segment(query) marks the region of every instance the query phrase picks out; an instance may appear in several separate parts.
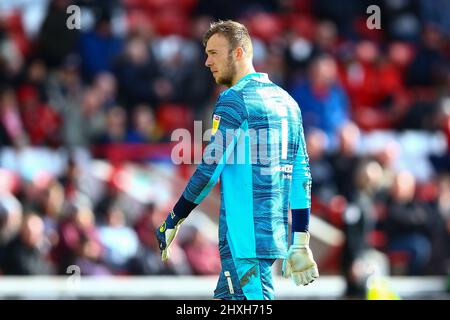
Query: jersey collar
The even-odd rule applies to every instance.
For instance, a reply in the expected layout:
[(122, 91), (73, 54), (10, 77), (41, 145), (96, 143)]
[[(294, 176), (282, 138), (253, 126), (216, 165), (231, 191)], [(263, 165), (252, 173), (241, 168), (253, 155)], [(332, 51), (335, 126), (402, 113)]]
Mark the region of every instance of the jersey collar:
[(240, 82), (252, 79), (261, 82), (270, 82), (269, 78), (267, 73), (263, 73), (255, 72), (254, 73), (250, 73), (240, 79), (236, 84), (239, 84)]

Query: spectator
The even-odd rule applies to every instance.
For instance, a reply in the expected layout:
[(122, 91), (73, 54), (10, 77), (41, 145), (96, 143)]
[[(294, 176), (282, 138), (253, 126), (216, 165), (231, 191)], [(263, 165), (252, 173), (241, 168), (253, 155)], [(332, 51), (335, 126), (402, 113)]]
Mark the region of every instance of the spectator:
[(399, 143), (394, 139), (390, 139), (383, 144), (380, 149), (373, 152), (373, 156), (376, 160), (382, 166), (383, 170), (382, 184), (383, 188), (390, 189), (393, 183), (396, 174), (398, 170), (397, 164), (400, 156), (401, 151), (401, 147)]
[(59, 240), (58, 233), (58, 224), (61, 218), (63, 211), (63, 207), (65, 199), (64, 191), (64, 187), (60, 182), (53, 178), (48, 184), (48, 186), (44, 189), (42, 197), (42, 218), (44, 225), (44, 233), (47, 240), (47, 250), (50, 251), (53, 247), (57, 246)]
[(364, 298), (366, 282), (361, 277), (360, 271), (358, 268), (358, 263), (367, 253), (373, 251), (374, 248), (370, 238), (373, 232), (376, 230), (378, 221), (376, 203), (378, 194), (382, 187), (381, 182), (383, 173), (380, 164), (373, 160), (361, 162), (357, 167), (354, 178), (354, 183), (355, 189), (350, 197), (352, 200), (345, 211), (343, 219), (343, 230), (345, 238), (342, 255), (342, 270), (347, 283), (346, 292), (346, 296)]
[(40, 28), (38, 40), (38, 50), (39, 54), (45, 61), (48, 66), (53, 67), (59, 66), (67, 55), (74, 50), (77, 41), (79, 36), (79, 30), (75, 29), (70, 29), (66, 27), (67, 20), (68, 16), (66, 10), (71, 1), (67, 0), (51, 0), (46, 16)]
[(430, 229), (433, 230), (432, 237), (432, 253), (430, 266), (427, 271), (431, 274), (443, 275), (447, 273), (450, 260), (450, 200), (450, 177), (447, 173), (437, 178), (436, 187), (436, 198), (430, 201), (431, 210)]
[(105, 110), (101, 109), (104, 102), (102, 93), (97, 89), (99, 88), (91, 87), (85, 90), (81, 106), (81, 126), (82, 130), (80, 130), (84, 135), (82, 138), (86, 144), (82, 144), (82, 146), (87, 145), (92, 145), (96, 137), (102, 133), (106, 128), (107, 115)]
[(139, 241), (135, 231), (126, 224), (125, 218), (124, 214), (120, 208), (113, 204), (108, 209), (104, 218), (104, 224), (99, 227), (99, 238), (101, 243), (105, 250), (104, 260), (110, 270), (117, 274), (128, 273), (129, 261), (136, 255), (139, 245)]
[(443, 53), (444, 36), (440, 30), (432, 25), (425, 25), (422, 34), (422, 40), (419, 45), (418, 49), (407, 71), (406, 82), (408, 86), (418, 86), (429, 87), (444, 82), (445, 70), (442, 66), (446, 65), (445, 59)]
[(79, 240), (77, 251), (77, 255), (75, 259), (75, 263), (80, 269), (81, 275), (90, 276), (109, 276), (113, 274), (107, 267), (103, 259), (103, 248), (100, 243), (92, 239), (83, 237)]
[(15, 40), (14, 36), (9, 31), (7, 25), (7, 19), (1, 16), (0, 21), (0, 67), (2, 71), (0, 74), (0, 84), (12, 84), (17, 85), (19, 75), (25, 64), (26, 58), (20, 49), (20, 45)]
[(98, 136), (94, 141), (98, 144), (105, 144), (124, 143), (126, 139), (127, 121), (127, 115), (125, 110), (120, 106), (114, 106), (107, 111), (106, 118), (106, 124), (105, 131)]
[(59, 225), (58, 234), (59, 240), (57, 246), (53, 248), (52, 256), (57, 265), (59, 274), (66, 274), (67, 267), (77, 263), (77, 258), (86, 259), (88, 263), (90, 250), (91, 248), (94, 260), (100, 258), (97, 252), (98, 246), (101, 247), (98, 235), (97, 227), (95, 224), (94, 215), (92, 211), (88, 200), (83, 197), (79, 197), (79, 199), (68, 202), (65, 215), (61, 220)]
[(75, 201), (80, 193), (83, 193), (83, 186), (81, 178), (82, 174), (82, 168), (77, 162), (73, 155), (70, 155), (67, 161), (67, 163), (64, 169), (61, 173), (58, 180), (61, 184), (63, 188), (63, 196), (66, 201), (70, 202)]
[(141, 35), (132, 35), (126, 40), (125, 49), (115, 61), (113, 67), (113, 72), (117, 78), (118, 86), (118, 96), (119, 102), (123, 104), (130, 111), (133, 106), (140, 103), (155, 105), (159, 102), (158, 94), (156, 91), (156, 82), (159, 76), (157, 63), (153, 54), (145, 40)]
[(163, 138), (163, 134), (162, 129), (158, 127), (153, 110), (150, 106), (142, 104), (135, 107), (133, 112), (131, 116), (133, 121), (132, 124), (131, 129), (129, 129), (127, 134), (126, 141), (130, 143), (153, 143), (158, 142)]
[(220, 273), (221, 268), (219, 252), (218, 253), (217, 245), (213, 243), (195, 226), (190, 226), (189, 230), (186, 231), (184, 238), (181, 244), (182, 248), (185, 250), (187, 259), (192, 269), (193, 274), (198, 275), (216, 275)]
[(368, 6), (367, 1), (351, 0), (344, 3), (337, 3), (331, 0), (319, 0), (311, 2), (311, 9), (315, 16), (319, 18), (333, 21), (337, 26), (340, 34), (347, 38), (351, 38), (355, 36), (354, 24), (353, 26), (351, 21), (354, 21), (358, 13), (363, 13)]
[(306, 136), (306, 139), (308, 154), (310, 161), (310, 167), (312, 179), (314, 180), (311, 191), (315, 198), (323, 203), (328, 203), (334, 195), (338, 194), (334, 169), (326, 152), (327, 138), (324, 132), (319, 129), (311, 129)]
[(13, 146), (19, 148), (25, 147), (28, 142), (28, 137), (25, 131), (18, 107), (17, 101), (14, 92), (11, 88), (8, 88), (0, 91), (0, 146)]
[(86, 32), (82, 32), (79, 38), (78, 49), (82, 62), (83, 78), (89, 81), (93, 79), (98, 73), (106, 71), (111, 71), (112, 69), (114, 59), (118, 56), (122, 49), (123, 44), (123, 40), (113, 34), (111, 26), (110, 14), (106, 11), (102, 11), (96, 18), (94, 30)]
[(5, 274), (10, 275), (48, 275), (53, 273), (52, 267), (49, 262), (45, 258), (41, 249), (44, 241), (45, 241), (44, 230), (44, 224), (41, 218), (36, 213), (28, 213), (24, 218), (19, 234), (8, 244), (5, 250), (2, 269)]
[(192, 71), (191, 61), (196, 53), (194, 43), (190, 40), (174, 35), (159, 39), (152, 44), (153, 51), (156, 52), (158, 63), (159, 76), (156, 80), (153, 87), (158, 99), (156, 104), (169, 103), (183, 104), (186, 101), (190, 102), (191, 98), (190, 94), (185, 93), (186, 88), (190, 88), (190, 75)]
[(350, 120), (348, 99), (345, 92), (338, 82), (337, 75), (337, 67), (334, 58), (330, 56), (322, 56), (317, 58), (312, 62), (308, 80), (295, 84), (291, 91), (293, 97), (299, 103), (302, 113), (306, 133), (313, 127), (319, 128), (324, 131), (330, 144), (327, 148), (334, 149), (337, 144), (337, 134), (339, 129)]
[(450, 2), (446, 0), (438, 0), (434, 2), (430, 2), (425, 0), (420, 0), (418, 5), (421, 19), (425, 25), (435, 25), (445, 34), (447, 38), (450, 36), (450, 24), (448, 19), (446, 13), (450, 11)]
[(0, 194), (0, 204), (2, 215), (2, 224), (0, 230), (0, 247), (5, 246), (10, 240), (16, 236), (19, 231), (21, 225), (23, 220), (23, 206), (16, 197), (10, 194)]
[(136, 221), (135, 228), (141, 244), (138, 253), (131, 263), (131, 273), (139, 275), (165, 275), (169, 274), (176, 275), (191, 274), (192, 272), (191, 268), (184, 252), (177, 243), (173, 248), (174, 252), (178, 257), (164, 264), (161, 260), (160, 251), (157, 241), (152, 232), (157, 226), (157, 221), (155, 207), (153, 203), (149, 203), (146, 207), (140, 218)]
[(432, 244), (431, 240), (432, 230), (429, 229), (431, 216), (428, 208), (423, 204), (414, 199), (416, 188), (416, 182), (414, 176), (410, 173), (406, 171), (402, 171), (395, 176), (388, 200), (386, 218), (383, 224), (387, 237), (387, 252), (390, 253), (397, 251), (405, 252), (408, 256), (406, 275), (425, 275), (431, 257), (432, 249)]
[(86, 104), (90, 92), (86, 92), (81, 79), (80, 70), (80, 58), (75, 55), (68, 55), (63, 61), (59, 69), (49, 75), (47, 82), (46, 92), (48, 96), (50, 105), (60, 114), (63, 122), (62, 133), (62, 140), (65, 146), (72, 148), (76, 146), (84, 146), (88, 144), (89, 140), (89, 130), (87, 116), (83, 116), (83, 104)]
[(22, 85), (18, 91), (18, 96), (23, 124), (32, 145), (37, 146), (42, 146), (57, 147), (61, 144), (60, 133), (62, 124), (62, 120), (59, 114), (51, 107), (47, 103), (40, 100), (37, 89), (30, 85)]
[(17, 189), (17, 182), (19, 181), (19, 177), (9, 170), (0, 169), (0, 261), (1, 259), (2, 251), (4, 247), (17, 233), (22, 221), (22, 217), (23, 207), (20, 201), (13, 195)]
[(342, 195), (349, 201), (353, 200), (351, 198), (355, 189), (355, 173), (361, 158), (358, 153), (360, 133), (359, 129), (353, 122), (349, 122), (338, 130), (338, 149), (333, 152), (329, 157), (329, 161), (332, 165), (338, 194)]
[[(444, 242), (446, 245), (447, 249), (450, 249), (450, 175), (444, 175), (439, 179), (439, 184), (440, 192), (438, 198), (438, 209), (440, 214), (444, 220), (444, 226), (446, 230), (446, 236)], [(444, 250), (442, 251), (446, 253), (446, 259), (449, 259), (449, 250)]]
[(382, 96), (380, 77), (378, 65), (378, 61), (381, 57), (379, 48), (373, 41), (367, 40), (362, 40), (355, 43), (349, 59), (345, 62), (342, 75), (346, 90), (350, 96), (352, 118), (362, 130), (384, 129), (392, 127), (389, 119), (390, 115), (380, 108)]
[(338, 31), (336, 26), (333, 22), (328, 20), (325, 20), (318, 23), (317, 28), (315, 34), (315, 51), (321, 54), (330, 54), (336, 57), (339, 53), (339, 44)]
[(98, 92), (101, 98), (102, 104), (101, 109), (106, 110), (112, 107), (116, 104), (117, 88), (117, 81), (115, 77), (112, 73), (108, 72), (101, 72), (95, 77), (93, 85), (94, 90)]
[(49, 101), (46, 92), (46, 80), (48, 76), (48, 71), (46, 66), (41, 59), (32, 59), (26, 66), (20, 75), (19, 80), (21, 86), (29, 86), (34, 88), (37, 92), (40, 101)]

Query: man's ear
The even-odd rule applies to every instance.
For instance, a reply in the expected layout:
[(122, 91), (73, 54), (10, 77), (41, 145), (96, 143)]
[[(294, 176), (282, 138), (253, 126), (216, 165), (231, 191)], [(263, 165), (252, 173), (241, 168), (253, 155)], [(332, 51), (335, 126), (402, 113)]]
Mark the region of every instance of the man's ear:
[(241, 47), (237, 47), (235, 50), (235, 54), (234, 52), (235, 58), (239, 60), (244, 58), (245, 54), (245, 52), (243, 48)]

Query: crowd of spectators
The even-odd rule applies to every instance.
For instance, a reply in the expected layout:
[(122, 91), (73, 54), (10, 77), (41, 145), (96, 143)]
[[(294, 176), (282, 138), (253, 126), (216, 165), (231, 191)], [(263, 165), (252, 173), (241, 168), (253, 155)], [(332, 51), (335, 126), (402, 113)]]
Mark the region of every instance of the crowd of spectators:
[[(104, 147), (131, 145), (159, 146), (169, 143), (172, 130), (180, 128), (192, 129), (194, 120), (203, 120), (209, 126), (213, 104), (222, 87), (216, 86), (204, 63), (205, 57), (201, 39), (211, 20), (231, 18), (244, 22), (253, 37), (255, 70), (268, 73), (271, 79), (291, 93), (301, 106), (313, 180), (313, 212), (344, 232), (346, 239), (342, 252), (339, 272), (346, 275), (350, 286), (354, 281), (354, 262), (370, 247), (386, 254), (393, 268), (399, 265), (404, 275), (443, 274), (447, 272), (450, 247), (450, 26), (446, 15), (450, 9), (450, 1), (405, 0), (399, 1), (268, 0), (239, 2), (220, 0), (128, 0), (102, 1), (40, 0), (33, 3), (2, 0), (0, 7), (0, 151), (8, 149), (18, 153), (30, 148), (72, 151), (83, 147), (92, 157), (114, 162)], [(95, 201), (83, 191), (77, 163), (70, 156), (61, 175), (32, 177), (0, 167), (0, 272), (4, 274), (64, 274), (70, 264), (78, 264), (84, 274), (217, 274), (220, 269), (216, 248), (198, 228), (192, 227), (175, 248), (174, 258), (167, 265), (161, 262), (153, 231), (164, 212), (152, 202), (144, 203), (132, 217), (118, 200), (121, 192), (113, 183), (101, 199)], [(394, 139), (372, 152), (364, 151), (363, 137), (377, 131), (400, 134), (409, 131), (442, 136), (446, 142), (443, 152), (425, 158), (431, 169), (424, 178), (416, 164), (399, 169), (395, 164), (406, 147)], [(374, 4), (380, 8), (380, 30), (367, 27), (367, 7)], [(80, 28), (68, 28), (69, 5), (80, 7)], [(120, 159), (133, 161), (133, 154), (125, 153)]]

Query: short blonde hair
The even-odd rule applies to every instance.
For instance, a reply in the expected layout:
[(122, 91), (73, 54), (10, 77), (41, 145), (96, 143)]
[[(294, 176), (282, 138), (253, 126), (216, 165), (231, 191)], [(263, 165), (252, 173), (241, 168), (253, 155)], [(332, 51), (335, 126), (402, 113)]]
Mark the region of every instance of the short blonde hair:
[(203, 44), (206, 48), (207, 43), (211, 37), (215, 34), (219, 34), (226, 38), (230, 45), (230, 49), (233, 50), (238, 47), (242, 47), (246, 53), (252, 55), (253, 53), (253, 49), (252, 45), (251, 38), (247, 29), (244, 25), (238, 22), (232, 20), (228, 20), (224, 21), (220, 20), (219, 21), (211, 23), (210, 27), (203, 37)]

